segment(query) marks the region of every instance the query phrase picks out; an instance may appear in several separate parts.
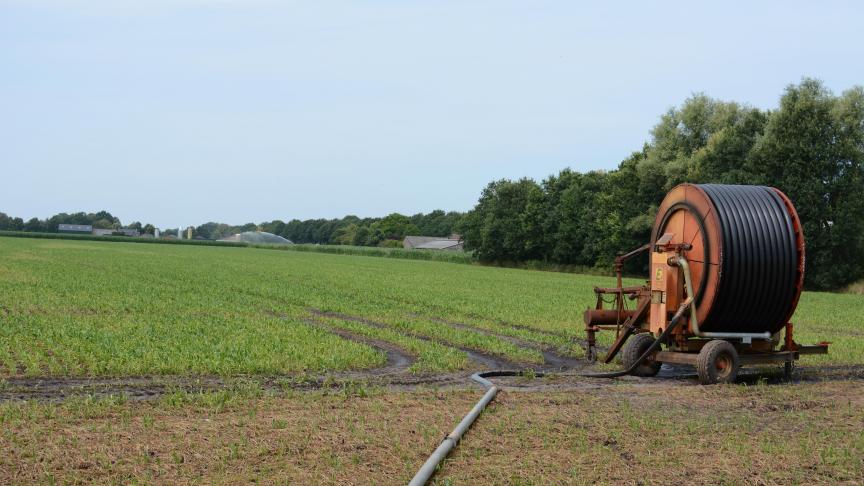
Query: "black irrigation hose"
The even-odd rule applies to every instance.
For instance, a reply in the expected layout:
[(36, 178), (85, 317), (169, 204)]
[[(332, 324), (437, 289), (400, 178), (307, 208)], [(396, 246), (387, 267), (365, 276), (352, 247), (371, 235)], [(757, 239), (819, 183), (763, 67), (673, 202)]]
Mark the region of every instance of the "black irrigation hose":
[(699, 186), (709, 197), (715, 208), (719, 221), (723, 252), (720, 263), (720, 282), (711, 311), (700, 327), (705, 331), (740, 332), (777, 332), (783, 327), (793, 304), (796, 288), (799, 257), (795, 231), (788, 209), (776, 191), (769, 187), (705, 184)]
[(682, 304), (660, 337), (656, 339), (646, 351), (627, 369), (619, 371), (598, 373), (581, 373), (577, 376), (596, 378), (615, 378), (631, 374), (638, 366), (660, 347), (661, 343), (667, 338), (678, 325), (682, 318), (685, 310), (690, 307), (689, 301)]

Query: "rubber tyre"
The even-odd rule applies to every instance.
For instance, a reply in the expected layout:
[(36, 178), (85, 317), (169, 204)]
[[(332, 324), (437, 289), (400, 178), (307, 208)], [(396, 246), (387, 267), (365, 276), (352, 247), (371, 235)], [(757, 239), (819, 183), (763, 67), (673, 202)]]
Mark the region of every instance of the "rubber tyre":
[(696, 366), (700, 383), (706, 385), (721, 383), (734, 383), (737, 377), (740, 365), (739, 356), (733, 345), (727, 341), (721, 340), (712, 340), (705, 345), (701, 350), (697, 358), (697, 362)]
[[(640, 333), (631, 337), (625, 344), (621, 352), (622, 362), (624, 369), (629, 369), (644, 353), (655, 341), (654, 337), (649, 333)], [(650, 356), (631, 372), (632, 376), (647, 377), (655, 376), (659, 371), (661, 367), (661, 363), (654, 361)]]

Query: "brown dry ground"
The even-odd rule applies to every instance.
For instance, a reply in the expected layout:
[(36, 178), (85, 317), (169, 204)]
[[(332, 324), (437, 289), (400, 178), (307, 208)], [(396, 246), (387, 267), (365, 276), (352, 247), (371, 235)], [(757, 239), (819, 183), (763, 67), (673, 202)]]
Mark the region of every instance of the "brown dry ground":
[[(742, 484), (837, 483), (861, 484), (864, 480), (864, 383), (860, 380), (698, 387), (690, 380), (622, 381), (580, 385), (527, 387), (528, 379), (498, 380), (506, 387), (469, 432), (434, 480), (441, 484), (723, 483)], [(275, 393), (258, 388), (193, 394), (178, 392), (150, 401), (77, 398), (58, 403), (10, 402), (0, 404), (0, 449), (0, 483), (82, 483), (234, 484), (238, 483), (353, 484), (404, 484), (480, 395), (480, 388), (400, 391), (385, 388), (369, 389), (359, 385), (342, 389)]]

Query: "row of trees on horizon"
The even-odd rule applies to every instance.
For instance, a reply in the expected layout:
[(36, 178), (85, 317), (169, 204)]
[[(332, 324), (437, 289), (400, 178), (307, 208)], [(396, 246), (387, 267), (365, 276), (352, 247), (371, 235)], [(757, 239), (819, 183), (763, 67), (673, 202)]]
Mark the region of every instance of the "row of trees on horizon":
[[(297, 243), (305, 243), (368, 246), (401, 246), (402, 239), (407, 235), (448, 236), (454, 232), (464, 213), (435, 210), (429, 213), (420, 213), (410, 216), (394, 213), (382, 218), (361, 218), (351, 215), (338, 219), (291, 220), (287, 222), (277, 220), (260, 223), (248, 223), (241, 225), (209, 222), (193, 228), (193, 237), (216, 240), (238, 233), (249, 231), (263, 231), (279, 235)], [(59, 224), (74, 224), (89, 225), (99, 229), (135, 228), (144, 234), (154, 235), (156, 227), (148, 223), (134, 222), (124, 226), (119, 218), (105, 210), (94, 213), (60, 213), (45, 219), (33, 218), (26, 221), (19, 217), (11, 217), (0, 211), (0, 230), (57, 233)], [(178, 228), (161, 230), (163, 235), (177, 235)]]
[[(818, 80), (808, 79), (787, 87), (776, 110), (765, 110), (696, 94), (663, 115), (641, 150), (630, 155), (614, 170), (581, 173), (566, 169), (539, 182), (529, 179), (492, 181), (483, 191), (476, 206), (467, 213), (436, 211), (407, 216), (396, 213), (383, 217), (275, 221), (237, 226), (211, 222), (195, 227), (194, 235), (215, 240), (242, 231), (262, 230), (283, 236), (297, 243), (381, 246), (400, 246), (405, 235), (445, 236), (460, 232), (466, 246), (480, 261), (501, 263), (535, 261), (557, 264), (609, 268), (618, 253), (643, 245), (649, 238), (657, 207), (669, 189), (682, 182), (767, 185), (780, 188), (793, 200), (803, 224), (807, 243), (806, 285), (812, 289), (835, 289), (864, 278), (864, 89), (857, 86), (836, 96)], [(0, 212), (0, 229), (54, 232), (58, 223), (92, 224), (96, 227), (119, 227), (121, 221), (104, 211), (90, 214), (81, 213), (57, 215), (46, 220), (11, 218)], [(146, 233), (153, 225), (131, 224)]]
[(207, 223), (195, 228), (195, 234), (211, 239), (217, 239), (240, 231), (235, 230), (249, 231), (257, 229), (282, 236), (296, 243), (332, 244), (341, 245), (401, 247), (403, 238), (408, 235), (447, 236), (453, 233), (465, 214), (435, 210), (428, 213), (420, 213), (410, 216), (394, 213), (382, 218), (362, 218), (352, 215), (339, 219), (327, 219), (291, 220), (286, 223), (280, 220), (266, 222), (256, 225), (250, 224), (239, 228), (217, 223)]

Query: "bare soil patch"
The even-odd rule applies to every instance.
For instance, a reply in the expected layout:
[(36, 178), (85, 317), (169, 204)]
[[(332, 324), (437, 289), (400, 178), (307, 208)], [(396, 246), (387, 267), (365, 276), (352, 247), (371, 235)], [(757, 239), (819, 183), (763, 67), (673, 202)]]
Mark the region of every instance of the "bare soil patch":
[(505, 393), (487, 410), (436, 478), (438, 484), (667, 484), (785, 484), (793, 483), (860, 484), (864, 479), (864, 382), (828, 382), (771, 386), (607, 387), (575, 393)]
[[(520, 378), (495, 379), (506, 387), (474, 425), (434, 480), (439, 484), (590, 484), (599, 482), (633, 484), (786, 484), (794, 482), (859, 484), (864, 478), (864, 381), (745, 386), (670, 386), (661, 379), (641, 387), (618, 381), (613, 385), (583, 383), (582, 388), (554, 389), (552, 384), (541, 393), (521, 393)], [(318, 392), (238, 400), (221, 407), (204, 404), (173, 405), (162, 402), (133, 402), (92, 409), (62, 405), (3, 405), (0, 484), (142, 482), (168, 484), (262, 482), (312, 484), (404, 484), (435, 446), (480, 396), (479, 389), (441, 391), (383, 391), (365, 396)]]

